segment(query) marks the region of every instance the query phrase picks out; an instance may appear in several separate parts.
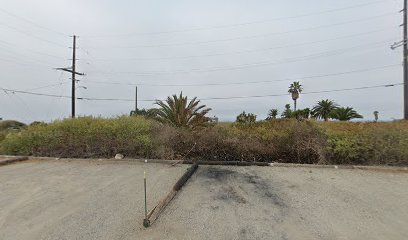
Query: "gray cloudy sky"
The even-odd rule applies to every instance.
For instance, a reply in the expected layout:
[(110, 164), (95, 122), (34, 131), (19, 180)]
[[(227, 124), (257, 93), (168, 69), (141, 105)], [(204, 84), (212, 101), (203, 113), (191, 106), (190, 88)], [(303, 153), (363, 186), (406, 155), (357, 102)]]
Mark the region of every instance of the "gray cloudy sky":
[[(70, 96), (70, 74), (59, 72), (52, 68), (70, 66), (72, 40), (69, 35), (78, 34), (78, 71), (86, 73), (79, 85), (88, 89), (78, 88), (77, 97), (134, 99), (134, 86), (128, 84), (139, 84), (139, 100), (162, 99), (169, 95), (183, 91), (184, 95), (206, 98), (285, 94), (291, 81), (298, 79), (304, 87), (304, 92), (310, 92), (381, 85), (402, 82), (402, 49), (391, 51), (389, 45), (401, 39), (401, 15), (402, 1), (384, 0), (310, 0), (306, 1), (296, 0), (246, 0), (167, 1), (93, 0), (2, 0), (0, 7), (0, 55), (1, 87), (62, 96)], [(300, 108), (310, 107), (319, 100), (329, 98), (344, 106), (352, 106), (368, 120), (372, 119), (374, 110), (380, 111), (380, 119), (385, 120), (402, 118), (402, 86), (393, 87), (302, 95), (298, 104)], [(28, 122), (38, 120), (47, 121), (68, 117), (70, 113), (70, 99), (37, 96), (1, 91), (0, 96), (0, 117)], [(259, 119), (265, 118), (269, 108), (278, 108), (281, 112), (286, 103), (292, 103), (289, 95), (257, 98), (206, 100), (201, 101), (214, 110), (210, 113), (225, 121), (233, 120), (243, 110), (257, 114)], [(112, 116), (127, 114), (135, 107), (132, 101), (99, 101), (77, 100), (77, 115)], [(148, 108), (154, 106), (152, 101), (141, 101), (138, 106)], [(254, 83), (222, 85), (204, 85), (237, 82), (258, 82)], [(156, 86), (188, 84), (201, 86)], [(350, 71), (354, 73), (339, 75), (335, 74)]]

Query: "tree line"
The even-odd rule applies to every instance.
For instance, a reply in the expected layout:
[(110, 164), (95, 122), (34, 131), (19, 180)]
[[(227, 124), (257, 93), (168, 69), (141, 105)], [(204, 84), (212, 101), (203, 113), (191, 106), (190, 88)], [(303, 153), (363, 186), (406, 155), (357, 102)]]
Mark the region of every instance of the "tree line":
[[(131, 115), (141, 115), (149, 118), (153, 118), (163, 123), (169, 124), (178, 127), (184, 127), (191, 128), (205, 126), (219, 120), (215, 117), (211, 118), (206, 115), (212, 110), (205, 105), (201, 105), (199, 100), (195, 97), (190, 100), (181, 92), (179, 95), (174, 94), (163, 101), (158, 99), (155, 104), (158, 108), (136, 110), (131, 112)], [(286, 104), (284, 109), (280, 115), (281, 118), (294, 118), (301, 120), (312, 118), (328, 121), (331, 119), (342, 121), (349, 121), (353, 119), (360, 119), (364, 117), (351, 107), (342, 107), (332, 100), (326, 99), (319, 101), (311, 108), (297, 109), (297, 102), (303, 90), (303, 86), (297, 80), (289, 86), (288, 92), (291, 96), (293, 101), (293, 110), (290, 104)], [(256, 115), (252, 113), (247, 113), (244, 111), (236, 117), (236, 123), (252, 123), (256, 122)], [(278, 109), (274, 108), (269, 110), (266, 121), (278, 118), (279, 114)], [(378, 111), (374, 111), (374, 115), (376, 120), (378, 119)]]

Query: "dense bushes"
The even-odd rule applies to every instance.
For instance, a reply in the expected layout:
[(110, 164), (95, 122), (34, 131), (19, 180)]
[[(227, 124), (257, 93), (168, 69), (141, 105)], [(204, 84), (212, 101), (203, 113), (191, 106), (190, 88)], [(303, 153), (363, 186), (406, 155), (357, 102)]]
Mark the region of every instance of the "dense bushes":
[(18, 133), (9, 133), (1, 143), (0, 148), (0, 154), (33, 155), (64, 157), (113, 157), (117, 152), (129, 157), (140, 157), (170, 159), (186, 159), (256, 161), (331, 164), (408, 165), (408, 122), (367, 123), (321, 122), (311, 120), (305, 121), (298, 121), (294, 119), (278, 119), (250, 124), (232, 124), (222, 123), (211, 127), (193, 130), (173, 127), (147, 120), (142, 117), (122, 117), (114, 119), (86, 118), (62, 120), (46, 125), (41, 124), (30, 126)]
[(342, 164), (363, 164), (372, 165), (376, 164), (397, 165), (408, 165), (408, 121), (395, 121), (397, 122), (375, 123), (359, 123), (331, 122), (325, 123), (320, 126), (328, 137), (328, 141), (327, 157), (331, 163)]
[(1, 144), (0, 151), (5, 154), (30, 155), (68, 157), (110, 157), (116, 153), (120, 152), (128, 156), (147, 156), (151, 152), (152, 144), (150, 135), (151, 133), (151, 123), (143, 118), (139, 117), (123, 117), (111, 120), (98, 118), (85, 117), (77, 119), (66, 119), (62, 121), (57, 121), (49, 125), (38, 124), (30, 126), (27, 129), (15, 134), (8, 134)]

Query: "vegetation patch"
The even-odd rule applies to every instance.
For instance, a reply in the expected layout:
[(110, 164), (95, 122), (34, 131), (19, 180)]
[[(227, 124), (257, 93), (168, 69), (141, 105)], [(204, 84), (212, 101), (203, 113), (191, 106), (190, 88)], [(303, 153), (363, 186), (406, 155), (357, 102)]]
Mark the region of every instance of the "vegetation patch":
[(26, 127), (20, 131), (8, 133), (0, 146), (0, 153), (4, 154), (91, 158), (100, 157), (113, 157), (117, 153), (123, 154), (127, 157), (135, 157), (169, 159), (191, 159), (211, 161), (244, 161), (325, 164), (398, 165), (408, 165), (408, 122), (403, 121), (387, 122), (326, 122), (313, 120), (279, 119), (272, 119), (268, 121), (245, 123), (222, 123), (214, 124), (209, 127), (192, 129), (173, 126), (142, 117), (122, 117), (111, 119), (85, 117), (76, 119), (68, 119), (47, 124), (36, 124)]
[(88, 117), (74, 119), (67, 119), (60, 121), (56, 121), (50, 124), (34, 124), (19, 132), (8, 134), (1, 143), (0, 148), (0, 152), (4, 154), (27, 155), (64, 157), (79, 157), (83, 158), (96, 157), (109, 157), (113, 156), (117, 153), (121, 153), (127, 156), (138, 157), (149, 157), (152, 148), (151, 133), (151, 122), (141, 117), (122, 117), (114, 119), (107, 119)]
[[(87, 158), (110, 157), (120, 154), (130, 157), (187, 160), (253, 162), (277, 162), (309, 164), (398, 165), (408, 165), (408, 121), (378, 122), (378, 111), (374, 112), (375, 122), (348, 122), (353, 119), (362, 118), (352, 107), (341, 107), (332, 100), (320, 100), (313, 108), (297, 109), (296, 105), (303, 88), (298, 81), (289, 86), (289, 92), (294, 102), (294, 109), (288, 103), (278, 120), (278, 109), (271, 109), (266, 120), (257, 121), (255, 114), (244, 112), (238, 115), (234, 123), (218, 123), (218, 117), (211, 118), (206, 115), (212, 110), (195, 98), (189, 99), (181, 93), (172, 95), (164, 101), (156, 101), (157, 108), (131, 111), (130, 117), (125, 116), (112, 119), (85, 117), (58, 121), (48, 124), (36, 122), (29, 126), (11, 121), (3, 121), (0, 125), (0, 154)], [(337, 122), (330, 122), (336, 118)]]

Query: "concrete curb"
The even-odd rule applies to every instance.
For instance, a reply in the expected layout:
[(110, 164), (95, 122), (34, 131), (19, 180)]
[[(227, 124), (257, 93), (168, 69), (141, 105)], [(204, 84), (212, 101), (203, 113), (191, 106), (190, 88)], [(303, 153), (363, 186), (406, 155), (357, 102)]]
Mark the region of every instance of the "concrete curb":
[(383, 166), (367, 166), (347, 165), (327, 165), (307, 164), (301, 164), (281, 163), (270, 163), (269, 166), (274, 167), (281, 167), (296, 168), (300, 167), (305, 168), (316, 168), (347, 169), (357, 169), (362, 170), (379, 171), (383, 171), (402, 172), (407, 172), (408, 174), (408, 167)]
[[(306, 168), (314, 168), (349, 169), (355, 169), (364, 170), (379, 171), (402, 172), (408, 172), (408, 167), (388, 166), (371, 166), (349, 165), (330, 165), (308, 164), (281, 163), (276, 162), (272, 163), (260, 162), (251, 162), (229, 161), (197, 161), (201, 165), (222, 165), (245, 166), (269, 166), (273, 167)], [(196, 161), (189, 160), (174, 160), (152, 159), (148, 159), (128, 158), (120, 159), (90, 158), (86, 159), (68, 158), (45, 157), (41, 157), (29, 156), (29, 160), (35, 159), (40, 160), (54, 160), (77, 161), (94, 161), (117, 162), (145, 162), (146, 159), (148, 163), (170, 164), (168, 165), (181, 164), (192, 164)], [(20, 156), (0, 155), (0, 157), (7, 158), (23, 158), (27, 156)]]
[(0, 160), (0, 166), (8, 165), (13, 163), (25, 161), (30, 159), (27, 157), (22, 156), (20, 157), (16, 157), (8, 158), (4, 160)]
[[(126, 158), (122, 159), (106, 158), (68, 158), (50, 157), (46, 157), (28, 156), (29, 160), (35, 160), (56, 161), (95, 161), (95, 162), (99, 161), (110, 162), (143, 162), (144, 164), (145, 160), (147, 160), (149, 164), (150, 163), (171, 164), (180, 163), (184, 162), (181, 160), (171, 160), (153, 159), (140, 159)], [(0, 155), (0, 158), (7, 158), (26, 157), (24, 156), (16, 156), (4, 155)]]

